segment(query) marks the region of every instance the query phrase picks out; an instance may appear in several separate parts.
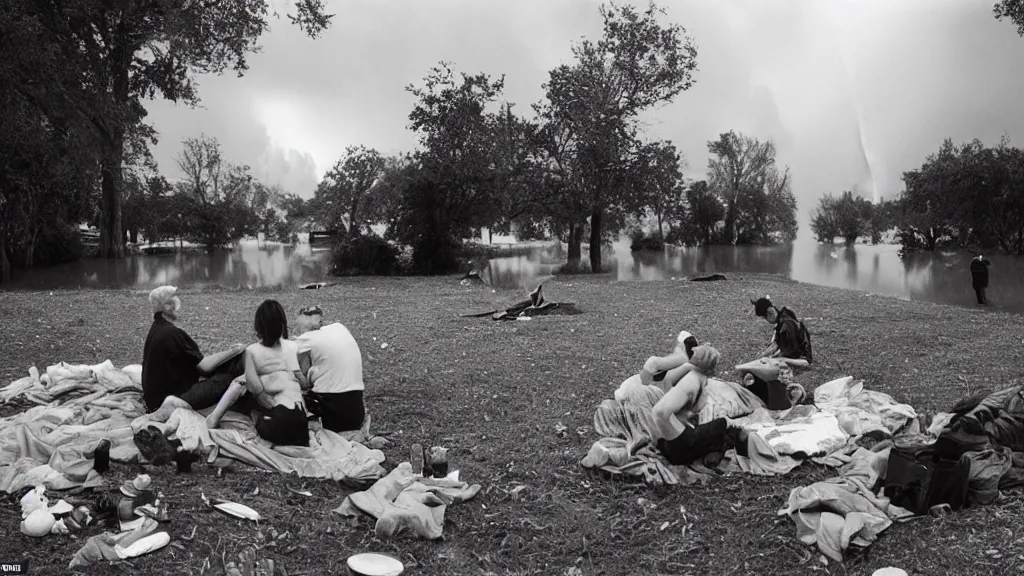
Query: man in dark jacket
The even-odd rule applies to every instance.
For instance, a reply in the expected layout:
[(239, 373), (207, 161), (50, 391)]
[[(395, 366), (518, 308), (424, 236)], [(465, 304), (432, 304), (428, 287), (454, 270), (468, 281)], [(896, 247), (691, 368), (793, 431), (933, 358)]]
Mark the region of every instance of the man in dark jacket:
[(246, 347), (240, 344), (219, 353), (204, 355), (191, 337), (183, 330), (175, 325), (181, 305), (174, 286), (161, 286), (151, 291), (149, 298), (154, 315), (154, 320), (144, 344), (143, 357), (142, 384), (144, 400), (149, 412), (157, 411), (168, 397), (175, 397), (186, 403), (194, 409), (199, 410), (215, 405), (227, 390), (232, 380), (244, 373), (244, 357), (241, 353)]
[(972, 278), (972, 286), (976, 293), (978, 304), (983, 305), (989, 304), (986, 294), (989, 278), (989, 272), (988, 268), (992, 263), (980, 254), (972, 259), (969, 266)]

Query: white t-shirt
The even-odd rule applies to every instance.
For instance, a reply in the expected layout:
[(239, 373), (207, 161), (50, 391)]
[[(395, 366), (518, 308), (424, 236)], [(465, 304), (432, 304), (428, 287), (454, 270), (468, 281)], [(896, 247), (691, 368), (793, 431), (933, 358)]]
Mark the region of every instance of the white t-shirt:
[(293, 339), (298, 346), (298, 354), (309, 353), (311, 362), (308, 376), (313, 385), (314, 392), (334, 394), (360, 390), (364, 390), (361, 353), (358, 345), (348, 329), (340, 323), (333, 323), (305, 333)]

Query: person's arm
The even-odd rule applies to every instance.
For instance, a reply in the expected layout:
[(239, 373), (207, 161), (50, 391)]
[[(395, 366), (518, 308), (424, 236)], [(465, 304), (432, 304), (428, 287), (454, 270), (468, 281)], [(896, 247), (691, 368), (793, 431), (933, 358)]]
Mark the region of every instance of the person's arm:
[(691, 371), (697, 370), (696, 366), (687, 362), (670, 370), (669, 369), (663, 381), (663, 388), (666, 390), (673, 387), (684, 377)]
[(299, 370), (296, 374), (299, 379), (300, 385), (304, 392), (312, 388), (312, 383), (309, 378), (308, 374), (312, 364), (309, 352), (298, 353)]
[(244, 351), (245, 345), (237, 345), (227, 350), (213, 354), (204, 356), (197, 366), (200, 371), (205, 374), (211, 374), (221, 365)]
[(254, 359), (251, 352), (245, 350), (244, 372), (246, 387), (249, 392), (258, 399), (267, 392), (257, 372)]
[(772, 343), (761, 353), (760, 358), (768, 358), (772, 357), (775, 353), (779, 352), (779, 348), (773, 337)]
[(667, 371), (677, 368), (688, 362), (689, 358), (685, 352), (681, 352), (662, 357), (652, 356), (644, 363), (644, 370), (651, 374), (655, 374), (660, 372)]
[(691, 379), (667, 391), (663, 397), (653, 407), (652, 414), (663, 438), (675, 438), (691, 425), (687, 422), (680, 421), (677, 414), (687, 406), (693, 395), (694, 381)]

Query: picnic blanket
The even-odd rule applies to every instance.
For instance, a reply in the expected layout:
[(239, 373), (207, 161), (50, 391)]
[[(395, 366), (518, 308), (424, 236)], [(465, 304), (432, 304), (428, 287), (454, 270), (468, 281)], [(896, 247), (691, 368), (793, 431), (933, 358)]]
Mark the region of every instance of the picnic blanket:
[(265, 470), (297, 474), (301, 476), (364, 483), (384, 476), (383, 453), (312, 424), (309, 447), (275, 447), (258, 437), (248, 416), (228, 412), (221, 429), (207, 430), (203, 415), (187, 409), (179, 409), (162, 416), (147, 415), (141, 397), (141, 365), (129, 365), (118, 371), (109, 360), (94, 366), (55, 363), (42, 376), (34, 367), (28, 376), (0, 389), (0, 398), (6, 403), (19, 396), (39, 405), (0, 420), (0, 491), (13, 492), (27, 486), (44, 485), (53, 490), (101, 486), (104, 480), (93, 469), (93, 451), (103, 438), (111, 441), (110, 460), (126, 463), (144, 460), (134, 440), (134, 433), (143, 427), (154, 425), (169, 437), (181, 440), (183, 448), (208, 454), (211, 460), (218, 455), (229, 457)]
[[(706, 405), (698, 415), (698, 422), (702, 424), (720, 417), (728, 417), (737, 421), (748, 434), (745, 457), (730, 449), (717, 468), (721, 472), (740, 472), (758, 475), (785, 474), (809, 458), (826, 465), (843, 466), (850, 458), (834, 456), (850, 446), (865, 433), (876, 431), (891, 436), (917, 414), (910, 406), (896, 403), (887, 395), (864, 389), (862, 382), (846, 377), (823, 384), (815, 391), (815, 405), (799, 405), (784, 411), (769, 411), (759, 399), (740, 384), (709, 378), (705, 389)], [(652, 409), (664, 393), (658, 386), (644, 386), (637, 375), (625, 380), (615, 394), (615, 399), (604, 400), (595, 410), (594, 429), (602, 436), (581, 461), (582, 467), (603, 470), (610, 473), (639, 477), (651, 485), (685, 485), (707, 480), (712, 472), (701, 465), (673, 466), (658, 451), (652, 439), (656, 437)]]
[(357, 517), (364, 514), (376, 518), (375, 533), (378, 537), (392, 536), (408, 530), (418, 537), (431, 540), (441, 538), (446, 506), (472, 499), (481, 489), (480, 485), (469, 485), (457, 479), (457, 472), (443, 479), (414, 476), (410, 462), (403, 462), (386, 476), (380, 479), (369, 489), (349, 495), (334, 512), (347, 517)]
[(890, 503), (889, 499), (874, 493), (873, 488), (884, 475), (891, 446), (875, 452), (860, 447), (840, 470), (837, 477), (803, 487), (794, 488), (789, 495), (787, 507), (779, 511), (778, 515), (788, 515), (796, 525), (798, 539), (806, 545), (816, 545), (823, 555), (837, 561), (842, 561), (844, 553), (850, 545), (867, 547), (895, 520), (912, 516), (911, 512)]
[[(652, 439), (656, 437), (652, 408), (665, 393), (661, 388), (642, 384), (638, 375), (625, 380), (615, 394), (616, 398), (603, 401), (594, 414), (594, 428), (603, 437), (595, 443), (581, 462), (582, 467), (602, 470), (612, 474), (640, 477), (650, 485), (687, 485), (708, 480), (714, 472), (699, 463), (683, 466), (671, 465), (658, 451)], [(706, 404), (696, 418), (702, 424), (720, 417), (737, 418), (754, 414), (753, 421), (771, 419), (761, 400), (750, 391), (736, 383), (709, 378), (705, 390)], [(744, 471), (756, 474), (770, 475), (788, 472), (799, 463), (781, 455), (759, 434), (749, 434), (746, 456), (738, 456), (735, 450), (728, 451), (719, 467), (720, 471)]]

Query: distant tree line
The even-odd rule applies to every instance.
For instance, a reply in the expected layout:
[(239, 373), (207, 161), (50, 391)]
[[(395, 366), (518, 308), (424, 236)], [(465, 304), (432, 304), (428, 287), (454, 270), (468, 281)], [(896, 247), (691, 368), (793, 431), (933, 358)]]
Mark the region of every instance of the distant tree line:
[(811, 226), (818, 241), (832, 243), (836, 237), (844, 238), (849, 245), (864, 236), (877, 243), (885, 231), (894, 231), (897, 239), (905, 250), (922, 249), (932, 251), (942, 247), (959, 248), (999, 249), (1007, 254), (1024, 255), (1024, 151), (1011, 145), (1005, 137), (995, 147), (988, 147), (976, 140), (958, 145), (947, 139), (936, 153), (929, 155), (921, 167), (902, 173), (904, 189), (895, 199), (874, 204), (847, 191), (837, 198), (826, 193), (812, 215)]
[[(119, 257), (132, 239), (187, 239), (215, 247), (258, 232), (282, 240), (313, 227), (339, 231), (335, 257), (338, 270), (448, 272), (458, 267), (458, 253), (481, 228), (525, 238), (555, 238), (567, 245), (568, 267), (600, 271), (603, 246), (626, 229), (650, 222), (655, 231), (637, 233), (639, 245), (764, 244), (792, 241), (796, 234), (796, 207), (789, 169), (777, 164), (774, 144), (730, 131), (709, 142), (707, 178), (689, 182), (682, 177), (683, 161), (672, 141), (649, 139), (639, 118), (693, 86), (698, 49), (681, 26), (662, 22), (663, 11), (652, 3), (645, 9), (611, 3), (601, 6), (602, 35), (572, 44), (572, 60), (549, 71), (543, 97), (525, 116), (503, 99), (504, 77), (460, 73), (444, 62), (407, 90), (416, 98), (408, 125), (420, 138), (417, 150), (389, 157), (362, 146), (350, 147), (326, 175), (309, 202), (257, 181), (248, 168), (224, 160), (215, 139), (188, 139), (177, 161), (186, 178), (172, 184), (160, 174), (148, 151), (158, 134), (145, 122), (144, 99), (157, 97), (197, 105), (197, 74), (247, 71), (247, 59), (268, 27), (271, 4), (265, 1), (225, 0), (213, 11), (196, 2), (110, 3), (104, 0), (80, 0), (72, 5), (51, 0), (7, 0), (0, 7), (0, 280), (9, 277), (11, 266), (30, 266), (78, 257), (77, 234), (70, 228), (84, 221), (99, 225), (101, 257)], [(871, 206), (849, 194), (824, 198), (815, 213), (815, 234), (824, 241), (879, 236), (894, 227), (905, 246), (933, 249), (944, 242), (997, 246), (1013, 254), (1023, 251), (1017, 204), (1019, 152), (1004, 143), (992, 149), (974, 143), (956, 147), (949, 144), (917, 170), (904, 174), (905, 192), (891, 203)], [(288, 18), (314, 39), (331, 24), (321, 0), (299, 0)], [(995, 16), (1024, 26), (1022, 0), (1003, 0), (995, 6)]]

